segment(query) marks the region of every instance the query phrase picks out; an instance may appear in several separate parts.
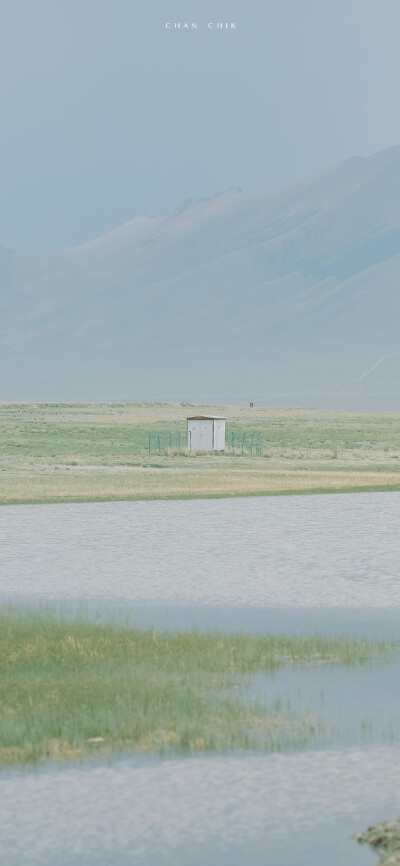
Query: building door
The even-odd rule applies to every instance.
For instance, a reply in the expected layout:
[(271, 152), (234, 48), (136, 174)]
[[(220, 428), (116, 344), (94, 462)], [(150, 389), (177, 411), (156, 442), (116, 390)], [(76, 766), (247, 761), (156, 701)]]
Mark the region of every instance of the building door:
[(208, 420), (206, 421), (200, 421), (200, 446), (201, 450), (209, 451), (213, 451), (213, 422)]

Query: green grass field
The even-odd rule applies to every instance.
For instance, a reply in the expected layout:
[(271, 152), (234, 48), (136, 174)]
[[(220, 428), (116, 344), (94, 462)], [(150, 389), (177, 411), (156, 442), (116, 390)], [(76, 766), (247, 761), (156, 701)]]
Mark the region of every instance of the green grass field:
[(96, 625), (82, 618), (71, 621), (49, 613), (8, 608), (0, 610), (0, 766), (35, 762), (51, 759), (65, 760), (132, 750), (143, 752), (221, 752), (238, 749), (276, 750), (303, 747), (320, 733), (312, 718), (266, 707), (262, 702), (245, 700), (239, 687), (255, 671), (272, 671), (282, 666), (311, 664), (360, 665), (376, 657), (388, 657), (399, 650), (399, 646), (341, 639), (182, 633), (158, 633), (115, 624)]
[[(382, 489), (400, 490), (400, 413), (345, 412), (299, 409), (246, 409), (238, 407), (167, 404), (114, 403), (110, 404), (1, 404), (0, 409), (0, 502), (4, 504), (27, 502), (107, 500), (196, 497)], [(224, 414), (227, 419), (226, 453), (222, 454), (188, 454), (185, 448), (186, 415), (198, 413)], [(262, 433), (262, 454), (249, 453), (250, 435)], [(152, 453), (148, 453), (148, 433), (152, 435)], [(181, 447), (177, 449), (178, 433), (181, 438)], [(243, 434), (247, 437), (242, 454)], [(169, 433), (174, 446), (169, 448)], [(236, 444), (233, 453), (232, 436)]]

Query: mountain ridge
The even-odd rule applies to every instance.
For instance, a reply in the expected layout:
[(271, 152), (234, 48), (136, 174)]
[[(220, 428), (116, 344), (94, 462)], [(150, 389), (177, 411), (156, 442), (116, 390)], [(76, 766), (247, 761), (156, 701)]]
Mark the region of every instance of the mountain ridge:
[(399, 145), (369, 157), (354, 157), (316, 177), (302, 179), (272, 193), (247, 194), (235, 188), (179, 207), (170, 215), (137, 217), (101, 237), (57, 253), (30, 256), (0, 247), (0, 361), (3, 371), (0, 400), (76, 400), (131, 399), (214, 400), (216, 387), (221, 402), (290, 400), (290, 405), (313, 405), (337, 408), (400, 409), (400, 340), (398, 334), (400, 306), (400, 151)]

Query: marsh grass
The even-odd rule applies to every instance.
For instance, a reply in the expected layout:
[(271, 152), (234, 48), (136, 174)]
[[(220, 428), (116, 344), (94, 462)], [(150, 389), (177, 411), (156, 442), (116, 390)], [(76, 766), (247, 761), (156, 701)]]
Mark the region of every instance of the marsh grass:
[(114, 623), (98, 625), (79, 616), (73, 621), (48, 612), (35, 612), (9, 608), (0, 611), (0, 765), (6, 765), (37, 762), (48, 759), (66, 760), (130, 750), (142, 752), (221, 752), (239, 749), (277, 750), (304, 746), (318, 736), (319, 728), (309, 716), (298, 717), (289, 711), (269, 710), (263, 702), (245, 700), (240, 687), (255, 671), (272, 671), (284, 665), (326, 664), (358, 665), (378, 656), (388, 656), (399, 648), (392, 644), (313, 637), (308, 638), (187, 633), (159, 633)]

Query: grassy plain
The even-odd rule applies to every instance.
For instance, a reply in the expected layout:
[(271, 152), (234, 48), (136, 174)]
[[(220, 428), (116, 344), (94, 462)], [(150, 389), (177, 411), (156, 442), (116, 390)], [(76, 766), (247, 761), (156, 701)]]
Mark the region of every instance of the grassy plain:
[[(227, 406), (197, 406), (189, 404), (97, 403), (92, 404), (0, 404), (0, 503), (87, 501), (261, 495), (378, 489), (383, 490), (400, 490), (400, 412), (344, 412), (307, 409), (249, 409)], [(185, 447), (186, 416), (198, 413), (222, 414), (227, 418), (227, 448), (224, 454), (188, 454)], [(262, 433), (262, 455), (248, 453), (251, 432)], [(148, 452), (148, 433), (152, 435), (152, 454)], [(182, 447), (176, 447), (179, 433)], [(243, 434), (247, 435), (242, 454)], [(169, 433), (174, 446), (169, 448)], [(235, 441), (234, 453), (232, 447), (232, 435)]]
[(312, 718), (244, 699), (239, 685), (255, 671), (271, 671), (285, 665), (323, 664), (354, 665), (366, 663), (374, 657), (386, 657), (400, 649), (393, 644), (313, 637), (258, 636), (186, 633), (158, 633), (110, 623), (99, 625), (81, 618), (71, 621), (47, 612), (7, 608), (0, 610), (0, 766), (35, 762), (48, 759), (64, 760), (131, 750), (142, 752), (221, 752), (236, 749), (277, 750), (304, 746), (315, 738), (319, 731)]

